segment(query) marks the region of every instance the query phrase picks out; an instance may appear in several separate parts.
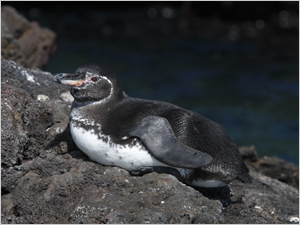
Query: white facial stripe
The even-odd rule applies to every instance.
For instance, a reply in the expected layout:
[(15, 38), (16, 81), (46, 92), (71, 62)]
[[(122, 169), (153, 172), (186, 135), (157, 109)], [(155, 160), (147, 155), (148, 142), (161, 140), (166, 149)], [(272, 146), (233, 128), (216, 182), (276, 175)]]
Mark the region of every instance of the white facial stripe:
[(110, 99), (113, 93), (113, 91), (114, 91), (112, 82), (106, 77), (102, 76), (99, 76), (100, 79), (104, 79), (105, 80), (110, 84), (111, 88), (109, 96), (104, 99), (98, 102), (101, 102), (105, 100), (106, 101)]

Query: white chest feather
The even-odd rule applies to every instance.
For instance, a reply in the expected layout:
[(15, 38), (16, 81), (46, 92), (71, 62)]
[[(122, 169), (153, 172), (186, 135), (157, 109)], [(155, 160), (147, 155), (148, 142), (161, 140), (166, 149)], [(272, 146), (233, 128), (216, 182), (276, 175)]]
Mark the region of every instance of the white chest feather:
[(139, 167), (148, 166), (167, 166), (166, 164), (162, 163), (150, 155), (143, 145), (138, 142), (134, 145), (131, 146), (127, 145), (113, 144), (108, 136), (100, 135), (100, 139), (98, 133), (97, 135), (93, 129), (88, 131), (82, 128), (76, 126), (71, 122), (70, 126), (72, 137), (78, 148), (82, 150), (92, 160), (101, 164), (105, 165), (118, 166), (130, 171), (138, 169)]

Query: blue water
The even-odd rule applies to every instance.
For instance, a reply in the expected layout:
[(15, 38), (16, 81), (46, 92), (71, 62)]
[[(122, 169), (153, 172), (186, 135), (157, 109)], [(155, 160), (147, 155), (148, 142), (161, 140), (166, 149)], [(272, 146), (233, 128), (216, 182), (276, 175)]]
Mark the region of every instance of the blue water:
[[(299, 164), (299, 56), (285, 54), (283, 57), (280, 47), (265, 47), (252, 41), (247, 40), (229, 41), (223, 38), (209, 38), (203, 35), (194, 35), (188, 36), (172, 33), (164, 34), (151, 32), (142, 26), (145, 19), (140, 20), (140, 13), (131, 11), (119, 13), (94, 11), (88, 23), (75, 15), (64, 15), (65, 25), (58, 25), (52, 28), (58, 35), (58, 49), (46, 69), (52, 73), (67, 72), (73, 72), (78, 67), (87, 63), (101, 63), (111, 68), (118, 76), (126, 93), (134, 97), (166, 101), (199, 113), (218, 123), (224, 127), (238, 146), (246, 146), (255, 145), (259, 156), (275, 156)], [(91, 25), (92, 20), (112, 17), (122, 21), (127, 27), (118, 25), (106, 26), (104, 30), (99, 20), (97, 25)]]

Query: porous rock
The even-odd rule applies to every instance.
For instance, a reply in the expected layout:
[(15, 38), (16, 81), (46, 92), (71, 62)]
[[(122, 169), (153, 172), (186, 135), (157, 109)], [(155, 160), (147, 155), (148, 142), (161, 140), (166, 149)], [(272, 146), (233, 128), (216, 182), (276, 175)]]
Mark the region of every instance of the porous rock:
[[(258, 173), (255, 167), (245, 159), (249, 166), (253, 183), (246, 185), (236, 181), (230, 184), (232, 203), (224, 208), (220, 201), (212, 197), (207, 197), (201, 192), (178, 181), (174, 176), (167, 174), (150, 173), (140, 177), (131, 176), (127, 171), (117, 167), (103, 166), (89, 160), (76, 146), (72, 140), (68, 124), (70, 102), (66, 102), (60, 99), (60, 94), (66, 92), (66, 88), (51, 81), (51, 74), (22, 68), (7, 60), (2, 60), (2, 85), (1, 105), (2, 109), (1, 126), (2, 152), (1, 185), (1, 223), (8, 223), (293, 223), (299, 219), (299, 193), (297, 189), (276, 179)], [(36, 96), (43, 95), (49, 96), (43, 101), (39, 101)]]
[(61, 85), (57, 83), (54, 83), (52, 78), (53, 76), (51, 73), (38, 70), (33, 70), (19, 66), (13, 61), (7, 60), (1, 57), (1, 81), (6, 84), (23, 89), (29, 93), (33, 99), (37, 99), (37, 96), (42, 94), (48, 96), (49, 99), (54, 100), (59, 100), (62, 93), (69, 91), (68, 87)]
[(268, 157), (266, 156), (260, 159), (259, 159), (257, 155), (255, 146), (251, 145), (253, 146), (246, 147), (242, 147), (241, 146), (240, 151), (244, 160), (250, 165), (258, 172), (262, 174), (278, 180), (288, 184), (298, 189), (299, 189), (299, 167), (292, 163), (278, 158), (276, 157)]
[(54, 53), (56, 49), (55, 38), (56, 40), (56, 34), (48, 28), (41, 27), (36, 21), (29, 22), (26, 18), (19, 14), (13, 7), (9, 6), (2, 6), (1, 9), (1, 55), (6, 59), (15, 60), (17, 64), (21, 66), (25, 66), (29, 68), (38, 68), (43, 69), (47, 64), (50, 58)]
[(26, 60), (24, 55), (21, 50), (20, 44), (12, 34), (11, 32), (3, 20), (1, 20), (1, 55), (3, 58), (13, 60), (19, 65), (25, 66), (26, 64)]

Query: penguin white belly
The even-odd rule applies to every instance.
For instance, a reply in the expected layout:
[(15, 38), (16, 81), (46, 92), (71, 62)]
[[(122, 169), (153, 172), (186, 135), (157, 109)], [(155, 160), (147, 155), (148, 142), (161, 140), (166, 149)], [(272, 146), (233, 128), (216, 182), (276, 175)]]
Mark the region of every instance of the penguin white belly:
[(101, 135), (101, 139), (93, 130), (88, 131), (75, 125), (71, 122), (70, 124), (70, 128), (73, 139), (78, 148), (84, 152), (91, 160), (99, 163), (103, 165), (118, 166), (125, 169), (129, 171), (136, 170), (141, 167), (146, 166), (162, 166), (169, 167), (169, 166), (159, 161), (149, 154), (145, 147), (138, 142), (134, 145), (123, 145), (111, 143), (111, 139), (107, 136)]

